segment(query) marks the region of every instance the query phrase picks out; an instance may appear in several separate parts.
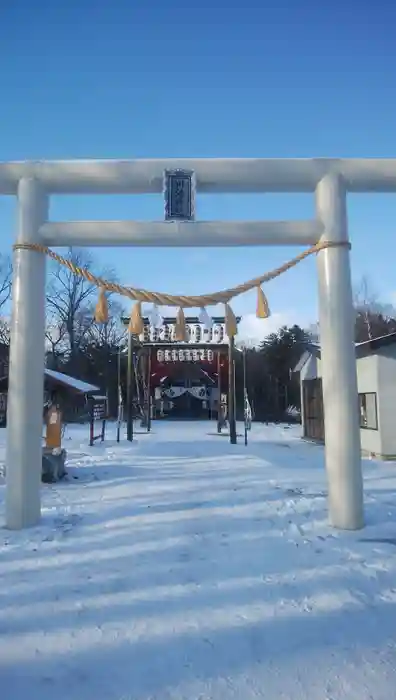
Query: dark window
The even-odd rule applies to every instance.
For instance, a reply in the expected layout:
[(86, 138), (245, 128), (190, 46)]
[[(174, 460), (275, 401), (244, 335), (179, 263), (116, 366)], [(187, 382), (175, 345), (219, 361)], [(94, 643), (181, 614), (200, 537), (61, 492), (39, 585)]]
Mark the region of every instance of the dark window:
[(360, 427), (374, 430), (378, 430), (377, 405), (377, 398), (376, 393), (372, 392), (370, 393), (360, 393), (359, 396)]

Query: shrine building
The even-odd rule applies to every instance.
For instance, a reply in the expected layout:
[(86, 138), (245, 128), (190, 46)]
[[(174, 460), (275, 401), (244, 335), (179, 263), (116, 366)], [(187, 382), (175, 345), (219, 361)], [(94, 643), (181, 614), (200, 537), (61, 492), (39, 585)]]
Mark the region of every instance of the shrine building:
[(212, 317), (212, 328), (207, 327), (196, 317), (186, 317), (187, 342), (175, 341), (176, 317), (168, 317), (161, 320), (161, 326), (154, 328), (149, 318), (144, 318), (144, 332), (140, 338), (149, 359), (149, 374), (147, 388), (150, 394), (150, 401), (153, 418), (197, 419), (218, 419), (219, 404), (226, 404), (229, 387), (229, 341), (226, 334), (224, 317)]

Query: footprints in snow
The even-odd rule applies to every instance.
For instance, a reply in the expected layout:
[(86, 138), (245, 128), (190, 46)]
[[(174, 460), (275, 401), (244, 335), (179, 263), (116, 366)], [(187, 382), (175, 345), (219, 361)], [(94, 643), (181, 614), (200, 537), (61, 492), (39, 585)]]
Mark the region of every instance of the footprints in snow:
[(68, 535), (82, 520), (82, 516), (75, 513), (70, 513), (63, 515), (59, 516), (54, 519), (54, 531), (49, 533), (43, 540), (45, 542), (49, 542), (54, 541), (59, 534), (63, 537)]

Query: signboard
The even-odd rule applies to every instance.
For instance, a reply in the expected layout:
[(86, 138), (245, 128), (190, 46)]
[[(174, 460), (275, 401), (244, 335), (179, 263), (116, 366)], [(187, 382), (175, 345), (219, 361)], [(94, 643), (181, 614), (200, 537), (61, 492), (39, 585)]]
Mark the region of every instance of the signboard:
[(164, 170), (164, 177), (165, 216), (165, 221), (193, 221), (195, 214), (195, 175), (193, 171), (187, 170), (176, 169), (174, 170)]
[(105, 404), (106, 403), (103, 402), (99, 403), (95, 403), (93, 406), (93, 417), (95, 421), (98, 420), (103, 420), (106, 416)]
[(107, 415), (107, 399), (105, 396), (101, 397), (97, 396), (93, 396), (91, 400), (91, 416), (94, 421), (106, 419)]
[(156, 358), (159, 363), (178, 362), (201, 362), (214, 363), (214, 354), (213, 350), (204, 348), (194, 349), (183, 348), (181, 349), (167, 349), (163, 350), (161, 349), (157, 350)]
[[(91, 406), (90, 429), (90, 446), (93, 446), (95, 441), (99, 439), (102, 443), (105, 438), (106, 421), (107, 411), (107, 398), (104, 396), (92, 396), (91, 399)], [(96, 436), (94, 427), (95, 421), (101, 421), (102, 424), (100, 433)]]

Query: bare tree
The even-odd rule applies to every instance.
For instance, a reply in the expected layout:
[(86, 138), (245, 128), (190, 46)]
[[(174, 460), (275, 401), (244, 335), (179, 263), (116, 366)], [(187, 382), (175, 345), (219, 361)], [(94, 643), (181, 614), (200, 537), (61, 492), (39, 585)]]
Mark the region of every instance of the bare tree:
[(373, 310), (377, 311), (378, 296), (371, 290), (369, 280), (367, 276), (363, 276), (355, 290), (354, 297), (354, 304), (356, 311), (356, 316), (357, 332), (359, 336), (366, 335), (368, 340), (373, 338)]
[(126, 346), (127, 336), (125, 327), (121, 320), (123, 313), (123, 308), (119, 300), (112, 297), (108, 298), (109, 309), (109, 320), (103, 324), (93, 323), (84, 338), (84, 342), (79, 347), (79, 363), (77, 371), (82, 374), (93, 383), (98, 385), (105, 393), (108, 399), (110, 413), (115, 415), (116, 408), (118, 404), (118, 388), (121, 369), (121, 349)]
[(12, 284), (12, 267), (11, 258), (7, 255), (0, 255), (0, 310), (8, 302), (11, 296)]
[[(47, 309), (47, 325), (46, 338), (53, 353), (68, 356), (73, 356), (84, 334), (93, 321), (93, 298), (95, 287), (83, 278), (76, 275), (66, 267), (53, 263), (50, 269), (46, 295)], [(74, 265), (90, 269), (92, 265), (92, 258), (84, 251), (70, 249), (67, 257)]]
[(10, 343), (10, 326), (7, 320), (3, 319), (0, 319), (0, 345), (9, 345)]
[[(90, 341), (94, 332), (99, 333), (95, 330), (94, 313), (97, 297), (97, 288), (82, 277), (76, 275), (69, 269), (55, 263), (50, 270), (47, 288), (47, 323), (46, 338), (49, 350), (55, 356), (62, 356), (70, 360), (72, 364), (78, 350)], [(93, 266), (93, 259), (85, 250), (69, 249), (68, 258), (75, 266), (91, 270)], [(99, 275), (112, 281), (116, 278), (112, 270), (103, 270)]]
[(87, 344), (94, 344), (99, 347), (119, 348), (125, 341), (125, 327), (121, 320), (124, 315), (124, 310), (121, 302), (110, 296), (108, 297), (109, 315), (108, 323), (102, 324), (93, 323), (85, 337)]
[(0, 254), (0, 309), (1, 313), (0, 320), (0, 343), (2, 344), (9, 345), (10, 337), (10, 329), (8, 315), (4, 315), (5, 308), (11, 297), (12, 285), (12, 264), (10, 256)]
[(396, 331), (396, 309), (390, 304), (385, 304), (380, 301), (378, 295), (373, 289), (370, 281), (367, 276), (363, 276), (360, 282), (355, 289), (354, 302), (356, 313), (355, 333), (357, 342), (361, 342), (375, 338)]
[(314, 343), (319, 343), (320, 341), (320, 329), (319, 322), (315, 322), (317, 323), (312, 323), (305, 329), (308, 339), (309, 337), (309, 342)]

